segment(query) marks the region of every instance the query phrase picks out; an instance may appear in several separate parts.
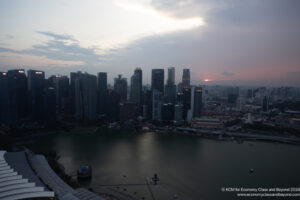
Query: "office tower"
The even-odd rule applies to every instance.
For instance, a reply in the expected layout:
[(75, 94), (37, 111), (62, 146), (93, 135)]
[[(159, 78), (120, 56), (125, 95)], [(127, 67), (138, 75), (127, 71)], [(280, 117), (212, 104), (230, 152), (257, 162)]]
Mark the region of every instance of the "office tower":
[(149, 89), (145, 87), (143, 91), (143, 100), (144, 98), (143, 105), (143, 117), (147, 119), (151, 119), (152, 117), (152, 99), (153, 101), (152, 91)]
[(168, 103), (172, 103), (175, 104), (176, 100), (176, 85), (174, 84), (172, 85), (166, 85), (165, 88), (165, 93), (164, 102)]
[(262, 108), (264, 109), (261, 109), (265, 112), (268, 112), (269, 106), (269, 100), (267, 96), (265, 96), (263, 97)]
[(17, 125), (20, 120), (26, 118), (28, 113), (28, 109), (27, 82), (27, 78), (23, 69), (18, 69), (16, 70), (10, 70), (6, 73), (3, 73), (6, 75), (7, 85), (6, 84), (4, 85), (5, 89), (5, 93), (8, 93), (2, 98), (5, 98), (7, 102), (3, 102), (7, 107), (8, 108), (4, 108), (6, 113), (5, 117), (7, 118), (7, 125)]
[(153, 108), (152, 115), (152, 120), (161, 121), (162, 119), (161, 113), (162, 101), (162, 93), (159, 91), (155, 89), (152, 92), (152, 110)]
[(164, 94), (164, 69), (152, 69), (151, 85), (151, 89), (153, 90), (157, 90), (158, 91), (162, 93), (160, 94)]
[(239, 88), (237, 87), (230, 87), (227, 89), (228, 99), (228, 103), (234, 105), (236, 105), (237, 98), (239, 97)]
[(56, 89), (52, 87), (47, 87), (49, 88), (45, 88), (44, 95), (44, 97), (43, 102), (44, 100), (43, 107), (44, 107), (43, 110), (44, 115), (43, 116), (43, 120), (44, 124), (48, 126), (55, 125), (56, 123)]
[(88, 121), (92, 121), (97, 119), (97, 80), (96, 76), (88, 74), (89, 73), (80, 73), (78, 78), (75, 81), (75, 96), (76, 114), (76, 118), (79, 120)]
[(107, 107), (109, 111), (108, 113), (107, 111), (107, 117), (110, 122), (115, 122), (119, 121), (119, 117), (120, 103), (120, 95), (118, 94), (113, 90), (108, 90), (108, 96)]
[(35, 121), (40, 121), (43, 117), (43, 94), (45, 79), (45, 73), (42, 71), (32, 70), (28, 70), (28, 82), (29, 102), (29, 106), (31, 119)]
[(193, 117), (196, 118), (201, 116), (202, 106), (202, 88), (200, 87), (195, 87), (193, 93), (193, 103), (192, 101), (193, 105), (192, 107), (193, 109)]
[(46, 79), (45, 82), (45, 88), (49, 88), (50, 87), (55, 88), (55, 84), (56, 76), (54, 75), (52, 75)]
[(182, 82), (182, 87), (185, 88), (189, 88), (190, 86), (190, 69), (183, 69)]
[(136, 68), (133, 75), (132, 74), (131, 81), (130, 99), (130, 101), (137, 103), (139, 114), (141, 110), (142, 100), (142, 70), (140, 68)]
[(138, 114), (138, 110), (137, 103), (133, 102), (123, 102), (125, 103), (121, 103), (120, 106), (119, 119), (121, 122), (125, 122), (125, 121), (133, 119), (134, 121), (137, 118)]
[(7, 124), (8, 124), (8, 101), (8, 88), (7, 73), (5, 72), (0, 72), (0, 123)]
[(165, 94), (164, 101), (167, 103), (171, 103), (175, 104), (176, 100), (176, 93), (175, 76), (175, 68), (173, 67), (169, 68), (168, 69), (168, 76), (167, 83), (165, 87)]
[(118, 75), (118, 77), (114, 79), (114, 90), (120, 97), (120, 101), (122, 102), (126, 102), (127, 100), (127, 80), (126, 78), (122, 78), (122, 75)]
[(183, 89), (183, 85), (181, 81), (180, 83), (177, 84), (177, 91), (178, 93), (182, 93)]
[(183, 110), (183, 116), (184, 120), (186, 120), (188, 111), (189, 110), (191, 109), (191, 88), (187, 87), (189, 88), (183, 88), (182, 98)]
[(173, 121), (174, 119), (174, 104), (170, 103), (165, 103), (164, 105), (163, 103), (161, 110), (162, 120), (165, 121)]
[(174, 85), (175, 83), (175, 68), (174, 67), (170, 67), (169, 69), (168, 67), (168, 74), (167, 85)]
[(237, 103), (236, 110), (239, 112), (243, 111), (243, 109), (245, 105), (246, 102), (244, 97), (239, 97), (237, 100), (237, 102), (236, 105)]
[(62, 112), (67, 110), (69, 97), (69, 78), (66, 76), (57, 75), (54, 80), (54, 85), (56, 93), (56, 104), (58, 112)]
[(81, 72), (71, 72), (70, 75), (70, 96), (69, 94), (70, 100), (70, 111), (72, 115), (75, 115), (76, 111), (75, 100), (75, 83), (76, 79), (80, 77)]
[(98, 99), (98, 114), (103, 115), (106, 113), (107, 109), (106, 110), (107, 96), (107, 73), (105, 72), (99, 72), (98, 74), (97, 81)]
[(175, 105), (174, 110), (174, 124), (177, 125), (181, 125), (183, 122), (183, 105), (179, 104), (180, 105)]
[(253, 89), (248, 89), (247, 92), (247, 96), (248, 98), (252, 98), (253, 96)]

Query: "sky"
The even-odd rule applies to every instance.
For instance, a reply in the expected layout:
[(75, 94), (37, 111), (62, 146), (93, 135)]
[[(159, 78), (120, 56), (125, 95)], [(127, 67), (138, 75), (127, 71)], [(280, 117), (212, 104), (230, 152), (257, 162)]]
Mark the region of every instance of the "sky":
[(191, 83), (196, 84), (241, 85), (266, 86), (300, 86), (300, 0), (163, 0), (32, 0), (0, 0), (0, 71), (19, 68), (44, 70), (47, 76), (58, 74), (68, 75), (72, 71), (81, 71), (93, 74), (100, 72), (108, 72), (108, 82), (112, 83), (113, 78), (120, 74), (129, 79), (136, 67), (141, 67), (143, 71), (143, 84), (151, 83), (151, 68), (164, 68), (167, 75), (167, 67), (176, 67), (176, 82), (180, 82), (183, 68), (191, 68)]

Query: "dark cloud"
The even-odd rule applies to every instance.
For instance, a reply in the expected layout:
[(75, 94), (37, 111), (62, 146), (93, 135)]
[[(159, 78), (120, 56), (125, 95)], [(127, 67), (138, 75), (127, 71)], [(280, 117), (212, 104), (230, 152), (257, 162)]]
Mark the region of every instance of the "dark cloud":
[(228, 76), (234, 76), (234, 73), (228, 72), (224, 72), (220, 73), (224, 76), (230, 77)]
[(32, 48), (28, 49), (21, 50), (17, 50), (6, 48), (0, 48), (0, 52), (8, 52), (22, 54), (26, 54), (38, 56), (44, 56), (48, 58), (48, 59), (66, 61), (80, 61), (88, 64), (100, 62), (100, 56), (96, 52), (97, 48), (93, 47), (94, 48), (88, 48), (82, 47), (78, 44), (77, 40), (72, 37), (74, 36), (68, 35), (63, 35), (47, 32), (43, 32), (37, 31), (37, 33), (53, 38), (49, 40), (44, 44), (41, 44), (32, 46)]
[(300, 76), (300, 71), (297, 71), (293, 72), (287, 72), (287, 75), (294, 76)]

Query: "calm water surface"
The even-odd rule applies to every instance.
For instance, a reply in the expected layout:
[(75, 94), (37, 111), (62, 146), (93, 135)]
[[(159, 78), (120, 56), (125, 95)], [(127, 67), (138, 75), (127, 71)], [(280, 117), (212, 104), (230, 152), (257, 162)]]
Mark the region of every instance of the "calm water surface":
[[(161, 180), (159, 186), (150, 186), (156, 200), (172, 199), (175, 193), (179, 199), (207, 200), (214, 199), (240, 199), (235, 197), (235, 193), (221, 192), (221, 187), (240, 187), (251, 188), (264, 187), (268, 188), (275, 187), (300, 187), (300, 146), (274, 143), (258, 142), (246, 142), (239, 144), (234, 141), (221, 141), (205, 139), (197, 137), (180, 135), (149, 133), (100, 133), (98, 134), (69, 134), (45, 136), (38, 139), (36, 143), (28, 146), (32, 150), (37, 153), (43, 153), (55, 150), (61, 157), (60, 162), (64, 165), (68, 174), (75, 174), (78, 166), (89, 164), (93, 169), (93, 178), (85, 187), (92, 187), (95, 191), (99, 191), (103, 188), (120, 191), (137, 199), (145, 196), (147, 200), (152, 198), (147, 187), (143, 186), (122, 186), (118, 189), (114, 186), (101, 186), (104, 185), (145, 183), (146, 178), (150, 179), (157, 172)], [(254, 169), (255, 173), (249, 173), (250, 168)]]

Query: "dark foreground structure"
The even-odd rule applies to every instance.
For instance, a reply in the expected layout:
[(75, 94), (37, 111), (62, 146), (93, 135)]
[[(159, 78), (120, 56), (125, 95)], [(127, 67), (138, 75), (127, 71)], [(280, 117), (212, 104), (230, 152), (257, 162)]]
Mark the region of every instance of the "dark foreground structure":
[(43, 155), (36, 155), (30, 151), (14, 152), (0, 151), (0, 200), (32, 199), (44, 199), (51, 200), (55, 199), (70, 200), (104, 200), (101, 197), (83, 188), (75, 189), (72, 188), (63, 181), (51, 168)]

